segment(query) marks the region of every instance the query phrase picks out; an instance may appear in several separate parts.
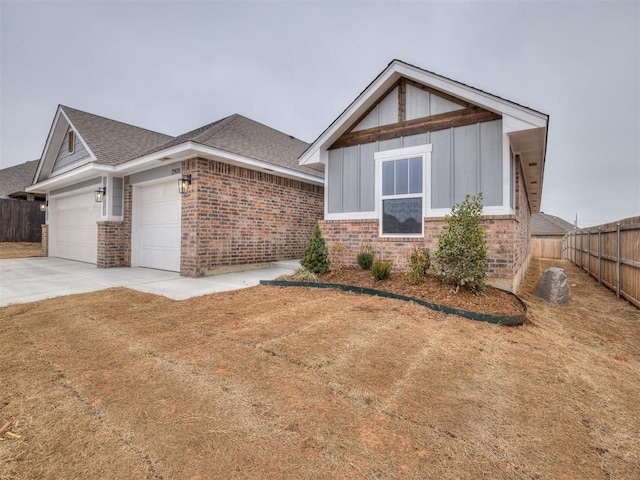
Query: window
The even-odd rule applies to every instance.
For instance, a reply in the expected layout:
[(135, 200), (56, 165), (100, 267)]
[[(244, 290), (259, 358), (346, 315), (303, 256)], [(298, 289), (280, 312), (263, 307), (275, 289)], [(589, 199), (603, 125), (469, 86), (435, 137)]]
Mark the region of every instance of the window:
[(425, 211), (425, 158), (430, 150), (430, 145), (388, 151), (378, 152), (374, 155), (379, 163), (379, 190), (380, 234), (384, 236), (422, 236)]
[(68, 153), (74, 153), (75, 148), (74, 136), (74, 132), (70, 130), (68, 133)]

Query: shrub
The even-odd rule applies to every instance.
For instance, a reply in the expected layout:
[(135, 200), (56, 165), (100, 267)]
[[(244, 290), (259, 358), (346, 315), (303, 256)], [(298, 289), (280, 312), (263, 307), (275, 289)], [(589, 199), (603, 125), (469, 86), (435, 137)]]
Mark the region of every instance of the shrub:
[(357, 256), (357, 262), (360, 267), (365, 270), (371, 269), (374, 262), (375, 253), (372, 245), (368, 243), (361, 245), (359, 252)]
[(459, 288), (465, 286), (479, 294), (484, 290), (487, 268), (487, 254), (486, 231), (480, 225), (482, 210), (482, 193), (472, 197), (468, 194), (462, 203), (453, 206), (451, 213), (445, 219), (447, 224), (441, 233), (435, 255), (438, 263), (438, 273), (446, 283), (454, 284), (454, 292), (458, 292)]
[(320, 229), (318, 224), (316, 224), (312, 236), (307, 243), (304, 252), (303, 257), (300, 263), (307, 270), (315, 274), (323, 274), (327, 272), (329, 267), (328, 251), (324, 240), (321, 234)]
[(278, 276), (275, 280), (282, 281), (287, 281), (310, 282), (317, 282), (318, 279), (316, 275), (308, 270), (300, 266), (293, 274), (286, 274)]
[(419, 283), (426, 278), (431, 267), (431, 260), (429, 248), (414, 247), (409, 256), (409, 272), (407, 272), (407, 279), (412, 283)]
[(331, 270), (340, 271), (343, 266), (343, 260), (346, 249), (345, 245), (339, 242), (335, 242), (330, 244), (329, 249), (329, 262), (331, 266)]
[(382, 261), (375, 261), (372, 266), (372, 270), (373, 276), (376, 281), (379, 281), (387, 279), (390, 277), (393, 263), (390, 261), (386, 262)]

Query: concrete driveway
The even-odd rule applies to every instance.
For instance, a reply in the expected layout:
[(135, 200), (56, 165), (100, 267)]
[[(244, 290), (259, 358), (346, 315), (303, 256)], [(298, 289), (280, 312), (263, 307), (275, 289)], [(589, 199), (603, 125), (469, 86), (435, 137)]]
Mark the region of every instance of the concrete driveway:
[(271, 280), (282, 274), (292, 273), (300, 265), (297, 260), (283, 261), (270, 264), (270, 268), (223, 274), (195, 279), (181, 276), (177, 273), (145, 268), (122, 268), (98, 269), (95, 265), (57, 258), (45, 257), (0, 260), (0, 307), (12, 304), (26, 303), (65, 295), (91, 292), (114, 287), (125, 287), (144, 292), (165, 296), (172, 299), (181, 300), (207, 294), (240, 289), (258, 285), (260, 280)]

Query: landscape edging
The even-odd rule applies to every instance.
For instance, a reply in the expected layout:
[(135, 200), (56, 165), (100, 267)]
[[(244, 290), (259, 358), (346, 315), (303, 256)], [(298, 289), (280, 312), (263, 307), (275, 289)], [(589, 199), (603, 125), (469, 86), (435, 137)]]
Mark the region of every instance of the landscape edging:
[(349, 292), (377, 296), (410, 302), (414, 302), (432, 310), (454, 315), (473, 320), (480, 321), (507, 326), (515, 326), (522, 325), (525, 321), (527, 310), (527, 305), (520, 297), (512, 292), (502, 289), (498, 289), (515, 297), (523, 308), (523, 313), (516, 315), (497, 315), (468, 311), (429, 302), (415, 298), (375, 289), (340, 284), (316, 282), (284, 281), (277, 280), (261, 280), (260, 284), (265, 286), (302, 287), (321, 288), (334, 289)]

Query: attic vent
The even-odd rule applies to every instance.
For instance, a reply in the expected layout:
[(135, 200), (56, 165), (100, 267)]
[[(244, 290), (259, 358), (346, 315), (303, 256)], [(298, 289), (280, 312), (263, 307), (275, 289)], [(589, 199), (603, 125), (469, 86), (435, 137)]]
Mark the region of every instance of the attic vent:
[(532, 162), (534, 163), (529, 163), (528, 165), (529, 167), (533, 167), (537, 166), (537, 162)]
[(72, 154), (75, 150), (75, 144), (74, 133), (73, 131), (69, 131), (67, 135), (68, 135), (68, 140), (67, 138), (68, 146), (68, 153)]

